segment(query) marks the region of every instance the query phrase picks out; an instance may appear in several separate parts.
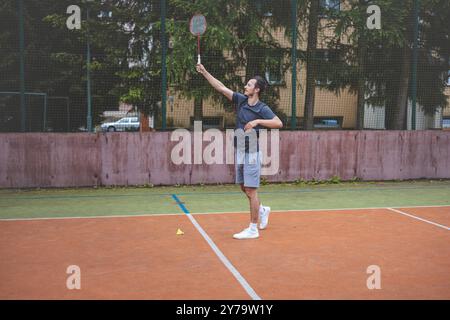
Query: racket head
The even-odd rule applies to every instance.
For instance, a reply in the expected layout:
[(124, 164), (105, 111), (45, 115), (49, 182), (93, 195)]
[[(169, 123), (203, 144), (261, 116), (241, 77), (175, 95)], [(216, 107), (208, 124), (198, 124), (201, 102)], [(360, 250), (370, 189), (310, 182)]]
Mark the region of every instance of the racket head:
[(189, 25), (189, 29), (192, 34), (196, 36), (200, 36), (204, 34), (206, 30), (207, 26), (206, 19), (203, 15), (199, 14), (195, 14), (190, 20)]

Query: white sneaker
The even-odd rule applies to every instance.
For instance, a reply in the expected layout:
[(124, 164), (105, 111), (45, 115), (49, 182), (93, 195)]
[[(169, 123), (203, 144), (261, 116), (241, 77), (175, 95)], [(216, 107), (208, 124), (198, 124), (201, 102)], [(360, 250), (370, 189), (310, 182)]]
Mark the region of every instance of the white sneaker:
[(251, 230), (251, 228), (246, 228), (241, 232), (233, 235), (233, 238), (241, 240), (244, 239), (254, 239), (259, 237), (259, 233), (258, 230), (254, 231)]
[(269, 218), (270, 210), (271, 210), (270, 207), (263, 207), (263, 211), (259, 213), (260, 222), (259, 229), (261, 229), (262, 230), (267, 228)]

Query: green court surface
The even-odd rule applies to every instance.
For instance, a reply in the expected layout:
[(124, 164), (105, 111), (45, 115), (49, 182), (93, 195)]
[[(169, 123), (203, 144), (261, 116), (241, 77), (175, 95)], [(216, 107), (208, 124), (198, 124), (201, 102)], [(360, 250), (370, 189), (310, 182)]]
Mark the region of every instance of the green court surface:
[[(174, 193), (191, 213), (243, 212), (248, 210), (248, 201), (237, 185), (208, 186), (152, 187), (102, 188), (53, 189), (36, 189), (18, 190), (4, 189), (0, 190), (0, 219), (107, 216), (127, 215), (182, 214), (179, 205), (172, 197)], [(429, 206), (443, 206), (450, 205), (450, 180), (421, 180), (419, 181), (385, 182), (349, 182), (333, 184), (273, 184), (265, 185), (260, 188), (260, 198), (264, 205), (272, 206), (272, 210), (295, 210), (363, 208)]]

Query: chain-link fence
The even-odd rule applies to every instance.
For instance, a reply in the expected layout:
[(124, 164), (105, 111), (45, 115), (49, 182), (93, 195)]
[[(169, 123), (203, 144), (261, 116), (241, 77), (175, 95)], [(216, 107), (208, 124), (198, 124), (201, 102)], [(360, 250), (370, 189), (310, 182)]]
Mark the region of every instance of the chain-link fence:
[[(234, 128), (236, 116), (231, 102), (214, 90), (195, 68), (199, 48), (202, 63), (210, 73), (232, 90), (242, 92), (247, 81), (255, 75), (264, 76), (270, 87), (260, 98), (274, 110), (288, 130), (378, 129), (384, 130), (439, 129), (450, 127), (449, 46), (449, 1), (403, 1), (245, 0), (224, 1), (192, 0), (108, 0), (104, 1), (42, 0), (3, 0), (0, 7), (0, 132), (51, 132), (168, 130), (176, 128), (192, 128), (195, 120), (202, 120), (204, 128)], [(198, 11), (207, 18), (207, 30), (199, 40), (189, 32), (189, 19)]]

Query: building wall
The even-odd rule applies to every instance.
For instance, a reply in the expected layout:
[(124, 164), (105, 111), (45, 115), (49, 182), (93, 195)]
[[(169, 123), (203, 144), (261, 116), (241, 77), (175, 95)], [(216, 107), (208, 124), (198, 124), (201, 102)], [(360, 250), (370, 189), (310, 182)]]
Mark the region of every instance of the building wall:
[[(354, 128), (356, 123), (356, 116), (357, 96), (348, 92), (348, 90), (342, 90), (339, 95), (319, 87), (317, 87), (315, 101), (315, 116), (330, 116), (343, 117), (343, 128)], [(173, 103), (170, 97), (167, 104), (167, 111), (168, 123), (171, 122), (173, 127), (189, 127), (189, 119), (193, 116), (194, 102), (192, 99), (183, 98), (179, 93), (172, 89), (168, 95), (173, 97)], [(291, 116), (292, 98), (292, 73), (286, 72), (284, 85), (279, 85), (280, 97), (278, 101), (279, 110), (283, 111), (286, 115)], [(225, 123), (233, 124), (235, 115), (231, 112), (226, 110), (217, 102), (211, 98), (203, 101), (203, 114), (205, 117), (212, 116), (223, 116), (225, 119)], [(306, 80), (306, 66), (302, 64), (298, 66), (298, 82), (299, 86), (297, 91), (296, 98), (297, 103), (296, 112), (297, 117), (303, 117), (304, 111), (305, 92), (304, 91)], [(244, 86), (243, 81), (242, 90)]]

